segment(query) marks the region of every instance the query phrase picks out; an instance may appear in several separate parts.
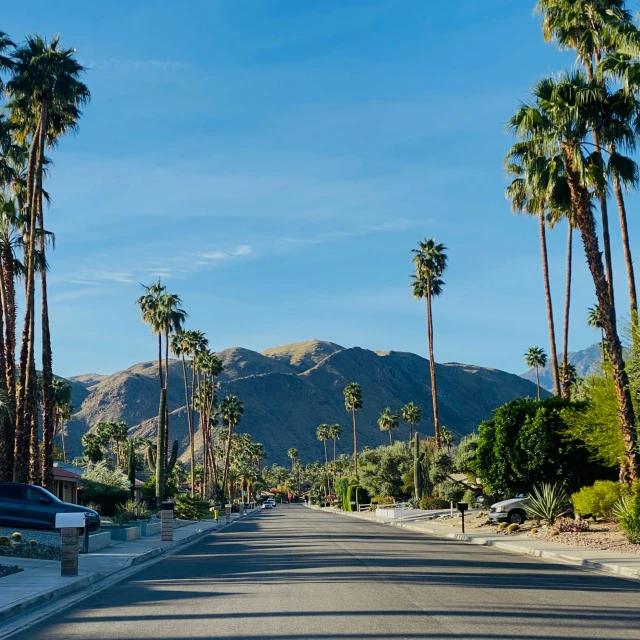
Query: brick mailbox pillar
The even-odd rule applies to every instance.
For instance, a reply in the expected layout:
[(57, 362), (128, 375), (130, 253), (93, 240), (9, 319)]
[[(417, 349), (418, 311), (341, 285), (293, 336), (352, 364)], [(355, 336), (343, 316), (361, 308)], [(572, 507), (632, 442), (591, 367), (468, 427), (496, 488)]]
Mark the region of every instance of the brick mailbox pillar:
[(173, 541), (174, 515), (174, 503), (171, 501), (162, 501), (161, 522), (161, 541)]
[(230, 504), (226, 504), (225, 506), (225, 510), (226, 522), (229, 523), (231, 519), (231, 513), (232, 505)]
[(77, 576), (79, 568), (79, 531), (86, 526), (84, 513), (58, 513), (55, 517), (55, 527), (60, 530), (61, 536), (61, 576)]

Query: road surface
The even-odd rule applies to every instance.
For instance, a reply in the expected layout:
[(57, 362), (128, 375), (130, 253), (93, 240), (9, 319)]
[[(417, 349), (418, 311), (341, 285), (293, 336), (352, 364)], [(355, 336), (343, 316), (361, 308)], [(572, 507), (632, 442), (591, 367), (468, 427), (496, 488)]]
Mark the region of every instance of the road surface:
[(218, 638), (298, 640), (467, 639), (471, 640), (531, 638), (558, 639), (563, 638), (640, 639), (640, 584), (471, 545), (426, 536), (352, 518), (315, 511), (296, 505), (283, 505), (272, 511), (265, 511), (137, 573), (129, 579), (92, 596), (13, 638), (24, 640), (140, 640)]

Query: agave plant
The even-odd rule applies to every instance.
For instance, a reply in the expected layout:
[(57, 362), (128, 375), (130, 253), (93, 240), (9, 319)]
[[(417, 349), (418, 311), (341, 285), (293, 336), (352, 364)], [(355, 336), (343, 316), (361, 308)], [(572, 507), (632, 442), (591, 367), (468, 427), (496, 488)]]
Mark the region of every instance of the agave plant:
[(543, 522), (552, 527), (557, 520), (569, 511), (569, 499), (567, 494), (563, 488), (557, 484), (544, 483), (533, 488), (533, 492), (529, 496), (529, 501), (524, 507), (527, 514), (530, 518)]
[(638, 507), (638, 499), (637, 495), (623, 494), (613, 508), (613, 514), (616, 521), (625, 533), (629, 542), (633, 544), (640, 544), (640, 513)]

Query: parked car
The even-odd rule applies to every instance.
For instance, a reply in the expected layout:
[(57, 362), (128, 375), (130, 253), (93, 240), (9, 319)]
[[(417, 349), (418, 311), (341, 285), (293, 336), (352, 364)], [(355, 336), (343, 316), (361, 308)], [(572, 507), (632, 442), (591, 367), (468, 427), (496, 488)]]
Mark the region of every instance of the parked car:
[(276, 506), (276, 502), (274, 498), (267, 498), (265, 501), (265, 503), (269, 503), (271, 506), (271, 508), (275, 508)]
[(262, 509), (272, 509), (273, 507), (271, 503), (272, 502), (266, 501), (262, 503)]
[(509, 523), (522, 524), (526, 521), (526, 513), (524, 506), (529, 502), (529, 498), (523, 495), (521, 495), (516, 498), (506, 500), (495, 503), (490, 507), (489, 520), (496, 522), (505, 521)]
[(97, 530), (100, 526), (100, 517), (96, 511), (83, 506), (64, 502), (44, 488), (28, 484), (5, 482), (0, 484), (0, 524), (12, 526), (24, 526), (36, 528), (55, 528), (55, 518), (57, 513), (84, 512), (90, 530)]

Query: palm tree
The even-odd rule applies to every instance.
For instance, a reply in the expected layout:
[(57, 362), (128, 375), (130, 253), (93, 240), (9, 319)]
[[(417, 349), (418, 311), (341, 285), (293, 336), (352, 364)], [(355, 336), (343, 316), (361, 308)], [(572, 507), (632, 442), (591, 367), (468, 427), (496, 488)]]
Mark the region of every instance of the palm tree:
[(393, 413), (389, 406), (382, 411), (382, 412), (378, 420), (378, 424), (381, 431), (388, 431), (389, 435), (390, 445), (392, 445), (393, 441), (392, 432), (399, 427), (399, 419), (398, 415)]
[(599, 307), (597, 304), (588, 309), (587, 323), (590, 328), (600, 331), (601, 337), (601, 349), (602, 361), (605, 362), (605, 342), (604, 327)]
[(444, 244), (437, 244), (434, 238), (418, 242), (418, 249), (412, 249), (415, 273), (412, 277), (412, 288), (414, 298), (426, 298), (426, 306), (428, 341), (431, 388), (436, 445), (439, 450), (441, 446), (440, 437), (436, 375), (433, 345), (433, 333), (432, 300), (441, 294), (444, 284), (441, 278), (447, 266), (446, 248)]
[[(626, 468), (620, 473), (632, 482), (639, 473), (636, 445), (635, 415), (621, 345), (616, 326), (616, 312), (602, 260), (592, 209), (593, 192), (604, 191), (606, 178), (600, 153), (591, 149), (588, 139), (594, 122), (598, 120), (604, 96), (598, 85), (587, 81), (581, 73), (570, 73), (557, 78), (540, 81), (533, 89), (534, 103), (521, 105), (510, 121), (509, 128), (523, 140), (536, 148), (544, 147), (551, 155), (561, 157), (570, 190), (572, 207), (581, 236), (589, 268), (594, 282), (598, 304), (600, 310), (614, 382), (626, 452)], [(615, 153), (611, 157), (619, 167), (626, 161)]]
[(333, 463), (335, 468), (336, 456), (336, 450), (337, 440), (341, 438), (342, 433), (342, 429), (341, 425), (336, 423), (336, 424), (329, 425), (329, 429), (328, 433), (330, 438), (333, 439)]
[[(536, 8), (543, 17), (543, 33), (547, 41), (555, 40), (561, 48), (575, 50), (578, 63), (583, 65), (589, 83), (597, 82), (600, 88), (604, 87), (604, 80), (595, 76), (595, 69), (602, 64), (604, 71), (616, 76), (620, 74), (620, 67), (617, 63), (615, 51), (619, 46), (628, 47), (635, 42), (634, 53), (638, 53), (638, 32), (633, 23), (632, 15), (624, 6), (624, 0), (538, 0)], [(625, 206), (620, 182), (626, 182), (614, 168), (610, 173), (618, 207), (625, 260), (629, 286), (632, 321), (636, 321), (638, 310), (634, 272), (628, 235)], [(606, 189), (597, 189), (602, 217), (602, 233), (607, 281), (610, 301), (614, 306), (613, 280)], [(607, 136), (607, 117), (601, 117), (591, 122), (595, 154), (601, 155), (602, 146), (606, 147), (612, 157), (616, 156), (617, 139)], [(614, 59), (610, 62), (603, 57), (613, 54)]]
[(316, 432), (316, 436), (319, 441), (323, 442), (324, 447), (325, 459), (325, 464), (328, 465), (328, 457), (326, 441), (331, 437), (329, 433), (330, 428), (328, 424), (323, 423), (317, 427)]
[(54, 404), (55, 410), (54, 414), (55, 426), (55, 431), (54, 436), (60, 433), (63, 456), (63, 461), (67, 461), (66, 453), (65, 438), (66, 421), (70, 418), (74, 408), (71, 403), (71, 387), (66, 380), (59, 378), (55, 378), (53, 382), (54, 392)]
[[(225, 460), (223, 471), (223, 479), (222, 483), (223, 489), (227, 487), (227, 481), (229, 470), (229, 463), (231, 450), (233, 429), (239, 424), (240, 420), (244, 413), (244, 406), (242, 402), (238, 400), (236, 396), (232, 395), (228, 395), (222, 401), (220, 407), (220, 413), (228, 428), (226, 445)], [(231, 500), (230, 493), (229, 500)]]
[(344, 388), (343, 392), (345, 400), (345, 409), (352, 414), (354, 450), (354, 473), (357, 477), (358, 471), (357, 448), (357, 436), (356, 415), (356, 411), (362, 408), (363, 405), (362, 392), (361, 386), (357, 383), (350, 383)]
[(450, 447), (454, 444), (456, 440), (455, 436), (451, 430), (446, 427), (442, 426), (441, 429), (441, 436), (443, 444), (447, 447), (447, 455), (450, 451)]
[(402, 418), (405, 423), (409, 424), (410, 428), (410, 434), (409, 441), (413, 441), (413, 428), (419, 424), (421, 420), (421, 409), (416, 405), (412, 402), (411, 402), (404, 405), (401, 410), (401, 414)]
[(12, 71), (14, 67), (14, 61), (12, 55), (15, 45), (6, 33), (0, 31), (0, 93), (4, 92), (4, 84), (2, 78), (3, 73)]
[(560, 396), (561, 390), (558, 375), (558, 363), (551, 291), (550, 285), (546, 235), (547, 211), (553, 211), (550, 215), (552, 219), (557, 218), (559, 213), (555, 209), (559, 191), (567, 189), (566, 180), (562, 172), (562, 164), (555, 158), (546, 156), (543, 149), (517, 143), (508, 154), (505, 161), (506, 174), (513, 178), (506, 192), (507, 199), (511, 200), (512, 212), (519, 214), (524, 213), (537, 217), (539, 224), (539, 236), (541, 251), (543, 282), (545, 295), (554, 386), (555, 394)]
[[(54, 146), (58, 138), (70, 130), (75, 130), (81, 114), (80, 107), (88, 102), (90, 95), (88, 88), (80, 79), (85, 69), (75, 58), (75, 49), (64, 49), (60, 44), (60, 39), (57, 35), (49, 42), (39, 36), (28, 36), (24, 44), (16, 49), (13, 56), (13, 74), (6, 87), (10, 100), (8, 105), (12, 119), (19, 125), (21, 138), (30, 142), (26, 190), (26, 208), (28, 213), (26, 259), (26, 299), (20, 356), (20, 373), (16, 423), (18, 433), (35, 420), (37, 410), (35, 370), (35, 327), (36, 229), (40, 232), (40, 254), (45, 261), (45, 241), (43, 207), (43, 181), (45, 161), (45, 145)], [(46, 270), (41, 270), (42, 296), (42, 367), (43, 389), (42, 412), (42, 461), (44, 485), (51, 489), (53, 484), (53, 381), (51, 343), (49, 326)], [(24, 464), (19, 462), (13, 475), (24, 480)], [(21, 451), (16, 459), (25, 454)]]
[(576, 367), (572, 363), (568, 363), (566, 366), (562, 365), (561, 370), (562, 377), (568, 381), (568, 386), (569, 392), (566, 397), (570, 400), (571, 393), (571, 389), (575, 386), (578, 381), (578, 377)]
[(295, 462), (299, 456), (299, 453), (297, 449), (293, 448), (289, 448), (287, 452), (287, 457), (291, 459), (292, 467), (292, 473), (294, 468)]
[(547, 364), (548, 359), (547, 355), (542, 348), (532, 345), (524, 355), (526, 364), (529, 369), (534, 368), (536, 372), (537, 394), (537, 399), (540, 400), (540, 391), (539, 368), (545, 368)]
[(159, 279), (158, 282), (148, 286), (142, 285), (146, 292), (135, 301), (140, 309), (142, 321), (151, 326), (152, 334), (158, 336), (158, 365), (160, 389), (164, 389), (164, 382), (162, 358), (162, 335), (163, 329), (161, 309), (161, 300), (166, 291), (166, 288)]

